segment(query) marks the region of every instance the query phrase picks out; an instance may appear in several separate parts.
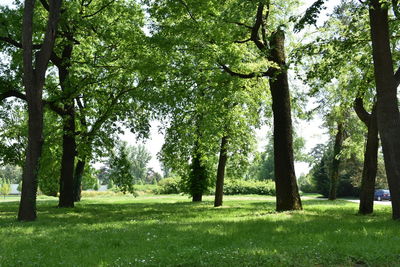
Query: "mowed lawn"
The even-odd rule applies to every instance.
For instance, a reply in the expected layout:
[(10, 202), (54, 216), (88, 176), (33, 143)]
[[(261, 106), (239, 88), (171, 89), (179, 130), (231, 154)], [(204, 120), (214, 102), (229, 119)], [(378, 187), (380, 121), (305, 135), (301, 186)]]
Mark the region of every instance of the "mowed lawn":
[(226, 196), (223, 208), (213, 208), (212, 197), (206, 197), (203, 203), (191, 203), (187, 196), (140, 196), (136, 198), (128, 196), (106, 197), (93, 197), (84, 199), (73, 209), (58, 209), (56, 198), (40, 197), (38, 203), (38, 218), (36, 222), (22, 223), (15, 220), (18, 206), (17, 198), (13, 199), (0, 200), (0, 266), (127, 266), (131, 265), (168, 266), (308, 266), (312, 265), (329, 266), (366, 266), (370, 265), (389, 266), (400, 265), (400, 223), (391, 220), (390, 206), (377, 206), (375, 214), (370, 216), (357, 216), (357, 204), (344, 201), (334, 201), (307, 199), (303, 201), (304, 211), (276, 213), (274, 209), (274, 197), (250, 196)]

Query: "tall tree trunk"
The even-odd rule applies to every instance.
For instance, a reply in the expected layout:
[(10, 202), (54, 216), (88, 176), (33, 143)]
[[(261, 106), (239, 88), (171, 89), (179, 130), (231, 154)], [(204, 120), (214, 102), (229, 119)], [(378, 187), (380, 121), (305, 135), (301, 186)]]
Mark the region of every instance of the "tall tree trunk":
[(26, 158), (25, 165), (23, 170), (21, 198), (18, 216), (18, 220), (23, 221), (32, 221), (36, 219), (36, 199), (38, 180), (39, 161), (42, 149), (43, 139), (42, 135), (43, 127), (43, 110), (42, 106), (41, 95), (36, 95), (28, 97), (28, 113), (29, 117), (28, 124), (28, 144), (26, 152)]
[(339, 181), (339, 174), (340, 160), (339, 155), (342, 149), (342, 146), (344, 138), (344, 127), (342, 122), (339, 122), (337, 126), (337, 132), (335, 138), (334, 148), (334, 152), (332, 161), (330, 177), (330, 183), (329, 200), (335, 200), (337, 197), (337, 189)]
[(292, 128), (291, 111), (290, 96), (287, 72), (287, 67), (285, 62), (284, 41), (285, 37), (283, 31), (279, 30), (271, 37), (270, 45), (272, 49), (270, 58), (280, 66), (279, 70), (275, 69), (269, 81), (272, 98), (272, 105), (274, 121), (274, 161), (275, 171), (276, 197), (277, 201), (276, 206), (277, 211), (294, 210), (301, 210), (302, 206), (297, 184), (294, 166), (293, 145)]
[(364, 162), (361, 187), (359, 213), (362, 214), (370, 214), (373, 212), (374, 196), (375, 184), (377, 171), (378, 151), (379, 143), (377, 121), (377, 117), (375, 109), (371, 114), (370, 122), (368, 126), (368, 130), (367, 139), (366, 149), (364, 155)]
[(83, 159), (78, 159), (78, 161), (75, 168), (74, 181), (74, 200), (75, 202), (79, 202), (81, 199), (81, 194), (82, 186), (81, 188), (83, 174), (86, 162), (86, 158), (81, 158)]
[(74, 207), (74, 164), (76, 152), (75, 129), (75, 116), (74, 111), (73, 100), (67, 105), (69, 106), (64, 107), (68, 115), (63, 116), (63, 149), (61, 167), (60, 186), (59, 207)]
[[(34, 0), (25, 0), (23, 19), (22, 39), (23, 55), (23, 81), (26, 93), (28, 106), (28, 144), (26, 152), (26, 159), (23, 173), (21, 198), (18, 215), (18, 220), (23, 221), (32, 221), (36, 219), (36, 195), (37, 191), (39, 162), (41, 154), (43, 141), (42, 133), (43, 131), (43, 115), (42, 92), (45, 80), (45, 75), (53, 46), (61, 7), (61, 0), (51, 0), (49, 3), (49, 14), (47, 26), (43, 44), (35, 59), (35, 63), (33, 63), (32, 39), (33, 33), (33, 26)], [(32, 65), (35, 64), (35, 69)]]
[(223, 136), (221, 140), (221, 144), (220, 151), (218, 167), (217, 171), (216, 184), (215, 196), (214, 207), (217, 207), (222, 206), (223, 200), (223, 191), (225, 172), (226, 165), (228, 157), (227, 154), (227, 148), (228, 138), (227, 136)]
[(369, 16), (370, 20), (375, 78), (377, 93), (377, 110), (378, 128), (381, 140), (388, 183), (391, 195), (392, 207), (392, 219), (400, 219), (400, 126), (400, 116), (398, 106), (396, 83), (394, 75), (392, 56), (390, 48), (390, 43), (388, 19), (388, 11), (385, 3), (378, 0), (370, 0)]
[(366, 125), (367, 129), (367, 136), (366, 149), (364, 155), (364, 163), (361, 184), (360, 200), (359, 211), (360, 214), (369, 214), (373, 213), (374, 197), (374, 193), (377, 170), (377, 162), (379, 142), (378, 135), (377, 117), (376, 108), (376, 103), (374, 106), (370, 115), (363, 106), (363, 102), (361, 98), (356, 98), (354, 104), (354, 108), (358, 116), (362, 122)]

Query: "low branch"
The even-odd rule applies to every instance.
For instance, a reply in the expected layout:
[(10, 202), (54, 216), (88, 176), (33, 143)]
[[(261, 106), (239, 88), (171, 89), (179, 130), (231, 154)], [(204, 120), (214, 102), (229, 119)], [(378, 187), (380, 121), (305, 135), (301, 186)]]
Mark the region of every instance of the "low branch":
[(11, 97), (15, 97), (20, 99), (26, 101), (26, 95), (16, 90), (9, 90), (0, 94), (0, 101), (2, 101), (6, 99), (7, 98)]
[(371, 114), (366, 111), (363, 104), (363, 100), (361, 97), (357, 97), (354, 102), (353, 105), (353, 107), (357, 115), (364, 124), (368, 127), (370, 118), (371, 118)]
[[(10, 36), (6, 37), (0, 36), (0, 41), (2, 41), (12, 45), (18, 48), (21, 48), (22, 50), (22, 44), (19, 42), (11, 38)], [(40, 44), (33, 44), (32, 48), (35, 49), (40, 49), (42, 45)]]

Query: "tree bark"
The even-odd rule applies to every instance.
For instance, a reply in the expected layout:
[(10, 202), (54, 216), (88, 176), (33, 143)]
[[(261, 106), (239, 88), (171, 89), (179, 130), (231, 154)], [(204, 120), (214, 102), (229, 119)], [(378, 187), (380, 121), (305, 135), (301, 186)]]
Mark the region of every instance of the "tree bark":
[(86, 162), (86, 159), (84, 158), (80, 159), (79, 158), (75, 168), (74, 183), (74, 200), (75, 202), (79, 202), (81, 199), (81, 192), (82, 188), (81, 186), (83, 174)]
[(369, 121), (368, 129), (366, 149), (364, 155), (364, 162), (361, 187), (359, 213), (362, 214), (369, 214), (373, 213), (374, 198), (375, 184), (377, 171), (378, 153), (379, 141), (378, 134), (377, 117), (375, 109), (371, 114), (370, 123)]
[(339, 181), (339, 174), (340, 160), (339, 155), (342, 149), (342, 146), (344, 138), (344, 130), (343, 123), (339, 122), (337, 126), (337, 132), (335, 137), (334, 150), (334, 151), (331, 168), (330, 178), (331, 184), (330, 182), (329, 200), (335, 200), (337, 197), (337, 189)]
[(374, 65), (375, 78), (377, 94), (377, 111), (378, 129), (382, 144), (385, 166), (392, 204), (392, 218), (397, 220), (400, 219), (400, 126), (400, 116), (398, 106), (396, 83), (394, 75), (392, 56), (390, 48), (390, 43), (388, 19), (388, 9), (378, 0), (370, 0), (370, 4), (369, 13), (371, 30), (372, 50)]
[(274, 69), (269, 81), (272, 98), (272, 106), (274, 121), (274, 159), (275, 173), (276, 195), (277, 200), (276, 207), (277, 211), (294, 210), (301, 210), (302, 206), (297, 184), (294, 166), (293, 145), (292, 129), (291, 110), (289, 86), (288, 81), (287, 68), (285, 60), (284, 43), (285, 36), (283, 30), (279, 30), (272, 35), (270, 43), (270, 47), (272, 47), (271, 56), (271, 60), (279, 65), (281, 69)]
[(59, 207), (74, 207), (74, 164), (76, 152), (75, 129), (75, 116), (74, 112), (73, 99), (68, 105), (64, 107), (66, 112), (68, 115), (63, 116), (63, 142), (62, 149), (63, 151), (62, 156), (61, 167), (60, 184)]
[(52, 49), (53, 49), (57, 25), (60, 13), (61, 4), (61, 0), (51, 0), (49, 4), (49, 14), (47, 26), (43, 44), (35, 59), (35, 68), (33, 65), (33, 47), (32, 43), (33, 29), (33, 17), (35, 0), (25, 0), (23, 19), (22, 41), (23, 53), (23, 81), (25, 89), (28, 106), (28, 144), (26, 152), (26, 159), (23, 173), (21, 198), (18, 215), (18, 220), (23, 221), (32, 221), (36, 219), (36, 195), (37, 191), (39, 162), (41, 154), (43, 141), (42, 133), (43, 131), (43, 115), (42, 92), (45, 80), (45, 76)]
[(223, 200), (223, 191), (225, 172), (226, 165), (228, 157), (227, 154), (227, 148), (228, 138), (227, 136), (223, 136), (221, 140), (221, 144), (220, 151), (219, 160), (216, 179), (216, 187), (215, 194), (214, 207), (217, 207), (222, 206)]
[(357, 98), (354, 104), (354, 108), (358, 116), (362, 122), (366, 125), (367, 129), (367, 136), (366, 149), (364, 153), (364, 163), (361, 184), (360, 200), (359, 211), (360, 214), (369, 214), (373, 213), (374, 197), (375, 184), (377, 171), (378, 150), (379, 144), (378, 131), (377, 120), (376, 107), (376, 103), (374, 106), (370, 115), (366, 110), (363, 105), (361, 98)]
[(192, 196), (192, 201), (194, 202), (198, 202), (202, 201), (202, 197), (205, 189), (206, 188), (207, 178), (207, 172), (206, 168), (202, 162), (201, 157), (202, 156), (200, 152), (199, 151), (199, 145), (197, 141), (194, 147), (194, 154), (191, 165), (190, 182), (189, 180), (190, 186), (190, 192)]

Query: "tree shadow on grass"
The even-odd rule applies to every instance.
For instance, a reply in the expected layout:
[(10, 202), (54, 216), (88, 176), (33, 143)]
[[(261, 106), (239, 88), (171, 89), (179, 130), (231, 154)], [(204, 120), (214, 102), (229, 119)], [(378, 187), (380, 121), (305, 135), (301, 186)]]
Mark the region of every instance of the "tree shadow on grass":
[[(358, 262), (368, 264), (392, 262), (399, 260), (397, 250), (400, 233), (396, 223), (378, 216), (356, 216), (353, 207), (349, 208), (347, 203), (304, 200), (305, 211), (286, 212), (278, 213), (274, 211), (274, 203), (257, 201), (234, 202), (226, 201), (227, 208), (212, 208), (212, 202), (198, 203), (183, 202), (171, 203), (133, 203), (110, 204), (82, 203), (74, 209), (56, 209), (53, 202), (40, 202), (39, 221), (32, 223), (17, 223), (9, 218), (0, 218), (0, 224), (4, 233), (9, 232), (15, 234), (6, 236), (0, 244), (0, 248), (8, 255), (7, 259), (0, 258), (0, 265), (7, 266), (18, 261), (23, 265), (38, 265), (55, 266), (65, 264), (73, 266), (83, 266), (166, 265), (180, 266), (221, 265), (302, 265), (329, 264), (351, 265)], [(18, 205), (10, 204), (11, 208), (1, 202), (0, 209), (10, 212)], [(24, 248), (27, 253), (19, 253), (20, 248)]]

